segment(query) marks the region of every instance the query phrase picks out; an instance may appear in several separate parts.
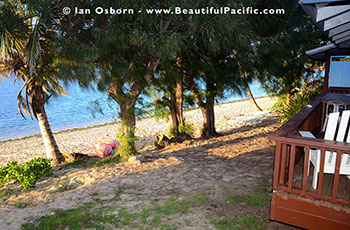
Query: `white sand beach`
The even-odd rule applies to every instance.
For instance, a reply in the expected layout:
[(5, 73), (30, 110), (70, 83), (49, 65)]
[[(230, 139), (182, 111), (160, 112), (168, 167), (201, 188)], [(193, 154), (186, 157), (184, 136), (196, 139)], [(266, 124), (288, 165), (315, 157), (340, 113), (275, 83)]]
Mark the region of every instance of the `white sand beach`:
[[(93, 145), (101, 138), (107, 135), (113, 138), (115, 137), (118, 129), (118, 123), (113, 124), (109, 124), (96, 127), (88, 127), (83, 129), (67, 130), (56, 133), (54, 134), (60, 150), (64, 152), (88, 153)], [(16, 161), (19, 163), (23, 163), (35, 157), (44, 157), (46, 156), (44, 147), (41, 136), (34, 136), (21, 139), (17, 139), (1, 142), (0, 143), (0, 166), (4, 166), (10, 161)], [(230, 122), (237, 116), (254, 111), (253, 107), (248, 100), (243, 100), (229, 103), (215, 105), (216, 130), (219, 132), (232, 128), (232, 124)], [(170, 124), (170, 120), (166, 120), (153, 118), (137, 119), (136, 129), (137, 128), (136, 134), (138, 138), (137, 143), (137, 148), (139, 149), (154, 143), (155, 139), (155, 134), (161, 132), (166, 133)], [(185, 118), (186, 122), (193, 123), (197, 129), (197, 136), (199, 133), (199, 128), (202, 123), (202, 115), (199, 109), (194, 110), (185, 111)], [(257, 98), (257, 102), (263, 110), (271, 110), (272, 105), (276, 102), (276, 98), (266, 97)]]

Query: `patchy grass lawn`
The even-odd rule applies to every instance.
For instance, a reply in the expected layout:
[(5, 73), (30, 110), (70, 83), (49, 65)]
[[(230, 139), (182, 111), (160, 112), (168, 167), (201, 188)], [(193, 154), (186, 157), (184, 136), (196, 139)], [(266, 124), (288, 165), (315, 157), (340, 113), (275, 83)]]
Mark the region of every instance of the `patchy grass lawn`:
[[(106, 200), (99, 200), (97, 192), (89, 195), (94, 197), (93, 201), (76, 208), (65, 210), (56, 210), (54, 214), (45, 216), (35, 219), (29, 221), (22, 226), (23, 230), (40, 229), (83, 229), (87, 228), (100, 229), (110, 229), (117, 228), (138, 229), (142, 230), (147, 229), (183, 229), (187, 228), (200, 229), (266, 229), (266, 224), (263, 217), (252, 214), (245, 210), (241, 209), (239, 217), (233, 218), (225, 213), (208, 211), (202, 212), (201, 219), (196, 214), (199, 209), (217, 205), (215, 200), (211, 200), (206, 193), (200, 192), (188, 197), (182, 197), (179, 191), (173, 191), (171, 197), (164, 200), (164, 194), (167, 198), (169, 191), (162, 191), (157, 197), (128, 208), (124, 207), (115, 207), (113, 204), (120, 199), (120, 195), (127, 190), (132, 190), (132, 188), (123, 188), (117, 192), (113, 198)], [(224, 188), (222, 188), (225, 192), (228, 205), (234, 207), (234, 203), (238, 207), (245, 202), (251, 206), (261, 207), (268, 206), (268, 194), (255, 194), (252, 196), (248, 194), (244, 194), (240, 196), (233, 196)], [(149, 203), (149, 205), (144, 205), (144, 203)]]
[(278, 127), (276, 123), (277, 118), (264, 120), (257, 128), (251, 126), (233, 129), (214, 138), (189, 140), (169, 146), (162, 150), (148, 150), (126, 162), (118, 162), (111, 158), (100, 160), (77, 161), (55, 169), (53, 175), (37, 182), (36, 187), (24, 192), (15, 184), (0, 189), (0, 229), (166, 229), (187, 229), (191, 230), (210, 229), (295, 229), (295, 228), (268, 220), (271, 191), (274, 144), (268, 141), (267, 136)]

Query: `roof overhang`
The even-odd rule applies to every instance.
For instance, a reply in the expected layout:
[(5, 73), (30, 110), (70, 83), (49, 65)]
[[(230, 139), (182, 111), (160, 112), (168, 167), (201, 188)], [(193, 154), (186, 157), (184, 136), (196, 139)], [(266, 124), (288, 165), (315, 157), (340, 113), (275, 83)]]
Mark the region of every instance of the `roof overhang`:
[(311, 59), (316, 60), (322, 61), (326, 61), (327, 55), (327, 53), (332, 56), (345, 55), (350, 55), (350, 48), (340, 48), (335, 45), (336, 44), (331, 43), (330, 44), (307, 51), (306, 53)]
[(350, 0), (300, 0), (299, 2), (300, 4), (306, 12), (321, 29), (330, 39), (338, 48), (350, 48)]

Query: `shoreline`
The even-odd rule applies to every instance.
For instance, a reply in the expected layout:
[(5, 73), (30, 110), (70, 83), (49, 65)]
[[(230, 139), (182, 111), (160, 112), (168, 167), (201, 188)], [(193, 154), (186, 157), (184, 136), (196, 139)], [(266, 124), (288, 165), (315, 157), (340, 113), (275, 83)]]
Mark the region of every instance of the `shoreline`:
[[(118, 122), (87, 127), (71, 129), (54, 132), (54, 136), (61, 152), (66, 153), (77, 153), (86, 154), (90, 152), (93, 145), (103, 137), (107, 136), (116, 140), (116, 135), (119, 127)], [(20, 164), (26, 162), (31, 159), (37, 157), (41, 157), (46, 158), (46, 154), (41, 135), (33, 135), (35, 136), (26, 137), (0, 142), (0, 167), (4, 166), (10, 161), (16, 161)], [(215, 125), (217, 132), (221, 132), (233, 129), (232, 122), (236, 117), (248, 113), (255, 111), (249, 100), (244, 100), (218, 104), (215, 105)], [(138, 150), (150, 145), (153, 145), (156, 140), (156, 133), (166, 133), (171, 122), (170, 120), (160, 119), (161, 118), (151, 117), (138, 119), (136, 123), (136, 130), (135, 135), (137, 136), (136, 145)], [(195, 129), (195, 133), (194, 137), (198, 137), (200, 133), (200, 129), (203, 119), (200, 109), (191, 109), (184, 111), (185, 122), (194, 124)], [(262, 97), (255, 100), (264, 111), (270, 110), (276, 99), (275, 97)]]
[[(96, 128), (109, 125), (117, 124), (121, 121), (120, 120), (113, 122), (109, 122), (93, 125), (88, 126), (71, 128), (59, 130), (60, 131), (55, 131), (52, 133), (57, 134), (68, 132), (78, 131), (92, 128)], [(37, 134), (28, 135), (20, 137), (7, 139), (3, 140), (0, 140), (0, 144), (3, 143), (15, 141), (22, 140), (34, 137), (41, 137), (41, 133), (35, 133)], [(248, 101), (250, 99), (248, 98), (244, 99), (242, 99), (228, 102), (216, 103), (214, 109), (216, 106), (228, 104), (237, 103), (244, 101)], [(152, 115), (140, 118), (136, 118), (136, 123), (145, 119), (150, 119), (156, 117), (153, 115)], [(193, 108), (189, 108), (184, 110), (184, 113), (195, 110), (200, 109), (197, 107)], [(274, 96), (262, 96), (260, 97), (255, 97), (255, 101), (256, 100), (264, 98), (274, 98)]]

